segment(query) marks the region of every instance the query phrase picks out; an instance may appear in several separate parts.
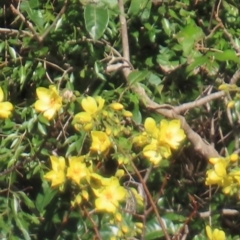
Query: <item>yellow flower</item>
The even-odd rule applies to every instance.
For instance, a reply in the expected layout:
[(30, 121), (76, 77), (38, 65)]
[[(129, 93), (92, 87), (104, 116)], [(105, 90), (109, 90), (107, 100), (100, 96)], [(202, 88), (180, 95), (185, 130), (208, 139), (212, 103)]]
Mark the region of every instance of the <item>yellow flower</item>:
[(207, 185), (211, 185), (216, 184), (222, 187), (223, 189), (222, 188), (223, 193), (227, 194), (231, 193), (233, 186), (233, 176), (229, 175), (227, 175), (226, 166), (227, 168), (228, 163), (229, 162), (224, 159), (219, 159), (215, 165), (214, 163), (214, 169), (211, 169), (207, 171), (207, 175), (205, 183)]
[(9, 116), (10, 116), (13, 109), (13, 105), (9, 102), (3, 102), (4, 98), (4, 96), (2, 88), (0, 86), (0, 118), (3, 119), (9, 118)]
[(43, 112), (43, 116), (49, 120), (51, 120), (57, 112), (62, 106), (62, 97), (60, 97), (58, 91), (54, 85), (51, 85), (50, 84), (49, 89), (42, 87), (38, 87), (36, 91), (38, 99), (40, 99), (35, 102), (35, 107), (36, 111), (41, 112)]
[(86, 131), (90, 131), (93, 127), (93, 118), (95, 114), (103, 108), (105, 100), (102, 97), (98, 96), (94, 98), (90, 96), (87, 97), (82, 99), (81, 105), (85, 112), (81, 112), (76, 114), (73, 119), (73, 121), (72, 123), (77, 130), (83, 129)]
[(146, 132), (144, 132), (140, 135), (136, 136), (135, 135), (132, 141), (135, 146), (139, 146), (140, 147), (148, 143), (148, 138)]
[(86, 112), (91, 115), (93, 115), (97, 112), (103, 108), (105, 100), (102, 97), (98, 96), (94, 98), (90, 96), (89, 96), (85, 98), (84, 98), (81, 103), (82, 107), (84, 110)]
[(170, 122), (166, 120), (162, 120), (160, 124), (159, 138), (159, 142), (167, 143), (171, 148), (176, 149), (177, 149), (181, 141), (185, 139), (186, 136), (184, 132), (180, 127), (180, 120), (174, 120), (170, 121)]
[(148, 158), (150, 162), (151, 162), (155, 165), (156, 165), (161, 161), (163, 157), (166, 158), (168, 158), (171, 154), (171, 152), (169, 146), (165, 144), (166, 145), (158, 145), (158, 144), (157, 140), (153, 139), (152, 138), (152, 142), (144, 147), (143, 151), (143, 155), (147, 158)]
[(153, 143), (150, 144), (144, 147), (143, 151), (143, 155), (147, 158), (148, 158), (150, 162), (151, 162), (155, 165), (157, 165), (162, 159), (162, 155), (159, 153), (157, 144), (153, 142)]
[(85, 112), (81, 112), (79, 113), (74, 116), (72, 124), (74, 125), (75, 129), (79, 130), (83, 128), (86, 132), (87, 131), (91, 130), (93, 126), (92, 119), (91, 115), (89, 113)]
[(125, 107), (121, 104), (116, 102), (114, 103), (113, 103), (109, 105), (112, 109), (116, 111), (121, 110)]
[(217, 228), (212, 231), (211, 227), (207, 225), (206, 228), (206, 233), (209, 240), (224, 240), (226, 239), (225, 234), (225, 232), (221, 230), (217, 229)]
[(51, 163), (52, 167), (52, 171), (50, 171), (44, 175), (44, 178), (52, 182), (51, 186), (54, 187), (63, 183), (64, 183), (65, 179), (65, 159), (62, 157), (50, 156)]
[(95, 189), (93, 187), (93, 190), (97, 198), (96, 198), (95, 202), (95, 206), (98, 211), (105, 211), (109, 213), (116, 213), (117, 210), (119, 206), (119, 202), (125, 199), (126, 193), (126, 191), (124, 187), (120, 186), (118, 179), (116, 177), (112, 177), (107, 181), (109, 185), (103, 185), (105, 186)]
[(106, 133), (105, 132), (97, 131), (92, 131), (91, 134), (92, 139), (92, 143), (90, 149), (90, 150), (94, 151), (100, 154), (101, 153), (106, 151), (110, 148), (111, 144), (110, 140)]
[(89, 176), (90, 176), (89, 170), (86, 165), (83, 161), (84, 161), (84, 156), (80, 156), (78, 157), (69, 157), (69, 166), (67, 171), (67, 175), (66, 176), (71, 179), (76, 183), (79, 184), (81, 179), (84, 179), (89, 180)]
[(214, 169), (211, 169), (207, 171), (207, 176), (205, 184), (208, 185), (210, 185), (217, 184), (221, 186), (222, 185), (224, 180), (227, 176), (226, 167), (226, 163), (224, 161), (220, 161), (215, 164), (214, 165)]

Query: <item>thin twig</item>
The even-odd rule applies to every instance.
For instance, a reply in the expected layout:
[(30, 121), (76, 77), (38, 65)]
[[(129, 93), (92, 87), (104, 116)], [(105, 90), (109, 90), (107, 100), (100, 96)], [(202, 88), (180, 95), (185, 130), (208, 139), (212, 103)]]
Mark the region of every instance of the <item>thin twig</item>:
[(131, 162), (131, 164), (143, 187), (149, 201), (151, 206), (152, 207), (155, 214), (158, 222), (165, 236), (165, 239), (170, 240), (170, 238), (166, 230), (165, 224), (164, 223), (162, 219), (159, 214), (158, 210), (155, 203), (154, 202), (144, 180), (138, 170), (133, 162)]
[(22, 34), (27, 35), (31, 37), (33, 37), (33, 34), (28, 31), (23, 30), (19, 30), (6, 28), (0, 28), (0, 33), (11, 34), (16, 34), (14, 35)]
[(217, 22), (218, 22), (223, 31), (225, 35), (229, 40), (232, 46), (238, 54), (239, 52), (240, 54), (240, 49), (236, 44), (232, 36), (227, 30), (224, 25), (221, 19), (219, 17), (217, 12), (215, 15), (215, 18)]
[(65, 0), (64, 4), (62, 8), (55, 19), (54, 19), (53, 23), (49, 26), (39, 38), (39, 41), (42, 42), (43, 42), (43, 41), (49, 33), (57, 23), (58, 21), (65, 12), (67, 8), (68, 2), (70, 0)]
[(101, 240), (102, 239), (100, 235), (97, 227), (94, 221), (91, 216), (91, 214), (89, 214), (89, 213), (85, 207), (83, 207), (84, 212), (92, 224), (93, 228), (93, 229), (98, 240)]
[[(34, 35), (27, 34), (34, 38), (40, 43), (44, 41), (44, 40), (57, 23), (57, 22), (65, 12), (67, 8), (68, 2), (70, 0), (65, 0), (64, 4), (62, 8), (55, 19), (54, 20), (52, 24), (46, 29), (42, 35), (39, 35), (39, 34), (34, 28), (33, 24), (25, 18), (23, 14), (17, 9), (15, 8), (13, 4), (10, 4), (10, 8), (15, 15), (19, 16), (20, 19), (25, 23), (32, 33)], [(23, 33), (27, 33), (26, 31)]]
[(33, 38), (37, 39), (40, 43), (40, 40), (38, 34), (34, 28), (31, 22), (26, 20), (26, 19), (23, 15), (19, 10), (15, 8), (13, 4), (10, 4), (10, 8), (15, 15), (19, 16), (19, 17), (27, 26), (31, 31), (33, 34)]

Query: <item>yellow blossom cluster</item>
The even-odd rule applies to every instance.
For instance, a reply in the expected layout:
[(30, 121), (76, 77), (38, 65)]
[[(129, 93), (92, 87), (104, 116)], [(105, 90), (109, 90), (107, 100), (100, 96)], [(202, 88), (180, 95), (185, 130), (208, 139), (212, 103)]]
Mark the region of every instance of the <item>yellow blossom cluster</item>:
[(96, 197), (95, 202), (96, 209), (100, 211), (105, 211), (111, 213), (116, 213), (118, 209), (119, 205), (119, 202), (125, 199), (126, 195), (126, 189), (120, 185), (119, 181), (117, 177), (113, 176), (109, 178), (105, 178), (99, 175), (100, 174), (93, 173), (91, 176), (91, 183), (92, 189)]
[(69, 179), (80, 187), (82, 190), (75, 198), (72, 202), (73, 205), (80, 204), (82, 201), (82, 199), (88, 200), (89, 196), (87, 190), (86, 192), (86, 187), (90, 187), (96, 196), (95, 201), (95, 206), (97, 211), (104, 211), (110, 213), (116, 213), (119, 207), (119, 202), (125, 199), (126, 193), (125, 188), (121, 186), (117, 177), (113, 176), (109, 178), (105, 178), (96, 173), (93, 172), (91, 164), (89, 167), (85, 161), (85, 156), (73, 157), (69, 157), (69, 163), (67, 168), (66, 165), (66, 160), (62, 157), (50, 156), (52, 170), (43, 175), (46, 180), (51, 181), (51, 186), (54, 187), (60, 186), (61, 190), (67, 178)]
[(60, 156), (61, 157), (54, 156), (50, 156), (51, 164), (52, 166), (52, 170), (48, 172), (48, 173), (44, 175), (44, 178), (50, 181), (51, 181), (51, 186), (53, 187), (58, 186), (64, 183), (65, 183), (66, 177), (70, 179), (76, 183), (77, 184), (81, 185), (81, 180), (88, 180), (90, 176), (91, 168), (87, 166), (85, 162), (84, 161), (85, 156), (73, 157), (69, 157), (69, 165), (67, 169), (66, 168), (66, 162), (64, 158)]
[(158, 126), (154, 119), (149, 117), (145, 121), (144, 125), (145, 131), (141, 134), (137, 136), (133, 139), (134, 144), (138, 146), (144, 146), (143, 151), (143, 156), (147, 158), (151, 162), (155, 165), (159, 163), (163, 158), (168, 158), (171, 154), (171, 149), (177, 149), (179, 146), (181, 141), (185, 139), (186, 136), (184, 132), (181, 128), (179, 120), (174, 120), (168, 121), (163, 119)]
[[(88, 96), (89, 97), (84, 97), (81, 102), (81, 106), (84, 111), (78, 113), (74, 116), (73, 121), (72, 123), (76, 130), (82, 130), (89, 131), (93, 130), (96, 126), (98, 126), (102, 124), (105, 131), (108, 135), (112, 134), (113, 133), (113, 131), (116, 136), (119, 132), (119, 128), (115, 128), (112, 126), (120, 123), (120, 121), (117, 115), (117, 112), (120, 112), (122, 117), (131, 117), (132, 113), (124, 109), (124, 107), (122, 104), (115, 102), (105, 107), (104, 108), (105, 102), (105, 101), (102, 97), (98, 96), (94, 97)], [(121, 127), (120, 130), (123, 131), (123, 127)]]
[(239, 158), (237, 154), (233, 154), (228, 157), (224, 158), (210, 158), (209, 161), (213, 166), (213, 168), (209, 169), (206, 174), (206, 179), (205, 184), (208, 185), (215, 185), (215, 184), (221, 187), (224, 194), (229, 194), (231, 195), (235, 193), (238, 193), (239, 197), (240, 197), (238, 190), (240, 186), (240, 168), (230, 168), (230, 163), (238, 161)]

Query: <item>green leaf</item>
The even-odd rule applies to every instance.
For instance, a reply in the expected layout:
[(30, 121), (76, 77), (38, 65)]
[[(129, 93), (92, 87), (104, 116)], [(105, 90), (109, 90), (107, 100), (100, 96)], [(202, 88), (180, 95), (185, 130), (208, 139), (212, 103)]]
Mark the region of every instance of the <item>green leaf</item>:
[(217, 59), (215, 60), (218, 60), (222, 62), (229, 61), (229, 60), (233, 61), (237, 63), (240, 63), (240, 60), (238, 56), (237, 56), (235, 51), (230, 49), (229, 50), (225, 50), (225, 51), (221, 53), (222, 52), (217, 52), (212, 55)]
[(156, 74), (150, 73), (150, 75), (148, 79), (148, 82), (153, 85), (157, 86), (158, 85), (162, 82), (161, 80)]
[(98, 78), (104, 81), (106, 81), (106, 80), (105, 76), (100, 72), (104, 72), (102, 71), (100, 71), (100, 67), (97, 61), (96, 63), (95, 61), (94, 65), (94, 69), (96, 74)]
[(195, 59), (189, 66), (188, 65), (186, 69), (188, 73), (189, 71), (189, 73), (191, 72), (196, 68), (201, 66), (205, 64), (208, 60), (207, 56), (203, 56), (199, 57), (195, 58)]
[(14, 59), (18, 58), (17, 57), (17, 54), (14, 48), (12, 47), (8, 47), (8, 49), (10, 56)]
[(164, 18), (163, 18), (161, 22), (162, 22), (163, 28), (165, 33), (169, 36), (171, 35), (170, 23), (168, 19)]
[(95, 40), (99, 39), (103, 34), (108, 24), (109, 18), (108, 9), (106, 9), (102, 7), (98, 7), (91, 4), (85, 6), (84, 15), (85, 25), (87, 30), (91, 37)]
[(29, 17), (34, 23), (38, 28), (40, 30), (42, 30), (44, 27), (44, 23), (45, 23), (43, 14), (42, 13), (40, 10), (31, 10), (33, 11), (29, 11), (28, 16), (29, 14)]
[(152, 1), (146, 0), (148, 1), (144, 0), (146, 1), (140, 1), (141, 3), (140, 2), (141, 7), (143, 10), (143, 12), (141, 14), (141, 21), (145, 22), (146, 21), (149, 19), (151, 11), (152, 3)]
[(25, 82), (26, 76), (26, 68), (23, 66), (21, 66), (19, 70), (20, 83), (23, 84)]
[(128, 10), (128, 14), (132, 15), (136, 15), (141, 14), (141, 15), (145, 12), (143, 12), (145, 8), (146, 8), (149, 1), (150, 0), (140, 0), (142, 1), (136, 0), (131, 0), (131, 2), (130, 6)]
[(40, 213), (43, 213), (44, 208), (51, 202), (54, 197), (58, 192), (57, 190), (54, 190), (50, 188), (47, 182), (48, 181), (43, 181), (42, 187), (43, 189), (43, 193), (39, 192), (39, 194), (37, 196), (36, 201), (35, 203), (36, 207)]
[(136, 103), (134, 106), (133, 112), (132, 110), (133, 115), (132, 120), (133, 118), (134, 122), (138, 123), (136, 124), (141, 124), (142, 122), (142, 115), (140, 111), (139, 112), (139, 107)]
[(204, 33), (203, 33), (202, 29), (194, 24), (190, 24), (188, 25), (182, 29), (181, 30), (176, 36), (176, 37), (178, 41), (182, 46), (184, 54), (184, 56), (188, 56), (193, 48), (195, 43), (199, 41), (200, 39), (204, 37)]
[(132, 85), (145, 79), (148, 77), (149, 73), (147, 70), (143, 71), (133, 70), (135, 71), (133, 71), (128, 75), (127, 79), (129, 84)]
[[(130, 6), (128, 10), (128, 14), (133, 15), (137, 15), (139, 13), (140, 9), (140, 7), (139, 0), (132, 0)], [(141, 2), (143, 2), (142, 0)]]
[(29, 208), (34, 209), (35, 207), (34, 203), (32, 202), (30, 198), (28, 198), (28, 197), (24, 192), (20, 191), (16, 193), (19, 195), (20, 195), (24, 202)]
[(39, 122), (38, 122), (37, 126), (39, 131), (40, 131), (41, 134), (46, 135), (47, 135), (47, 133), (46, 126), (42, 124)]
[(16, 223), (16, 224), (21, 232), (22, 232), (23, 235), (25, 240), (31, 240), (31, 238), (29, 234), (27, 229), (25, 229), (22, 223), (22, 219), (20, 218), (18, 217), (20, 216), (16, 216), (14, 219)]

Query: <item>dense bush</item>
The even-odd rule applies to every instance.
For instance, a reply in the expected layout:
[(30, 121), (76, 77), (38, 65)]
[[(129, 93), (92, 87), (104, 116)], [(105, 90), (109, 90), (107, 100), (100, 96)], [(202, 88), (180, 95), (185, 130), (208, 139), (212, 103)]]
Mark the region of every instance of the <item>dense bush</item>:
[(1, 164), (0, 177), (1, 239), (203, 239), (239, 239), (239, 203), (240, 195), (239, 142), (240, 106), (239, 69), (240, 41), (238, 0), (207, 1), (203, 0), (162, 1), (158, 0), (79, 0), (28, 0), (12, 0), (0, 2), (0, 96), (1, 140), (0, 154)]

